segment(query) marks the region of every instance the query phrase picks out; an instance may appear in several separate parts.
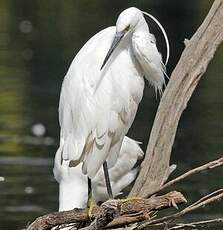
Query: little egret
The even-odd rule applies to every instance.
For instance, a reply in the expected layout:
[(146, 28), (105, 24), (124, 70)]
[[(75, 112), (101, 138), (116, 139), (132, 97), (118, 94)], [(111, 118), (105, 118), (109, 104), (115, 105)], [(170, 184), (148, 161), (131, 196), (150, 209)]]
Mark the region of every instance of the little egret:
[[(77, 167), (69, 168), (69, 161), (63, 161), (61, 165), (61, 155), (59, 151), (55, 155), (54, 174), (55, 178), (59, 184), (59, 211), (64, 211), (71, 210), (75, 208), (85, 208), (87, 204), (88, 196), (88, 181), (87, 177), (83, 174), (81, 168), (81, 163)], [(137, 142), (127, 137), (124, 137), (120, 151), (117, 161), (113, 167), (109, 169), (109, 174), (113, 191), (114, 196), (116, 196), (127, 186), (134, 180), (139, 169), (139, 167), (134, 168), (137, 160), (143, 158), (143, 152), (139, 146)], [(102, 201), (106, 201), (108, 198), (107, 190), (105, 182), (102, 167), (100, 169), (92, 181), (92, 191), (93, 199), (97, 202)]]
[[(63, 82), (61, 91), (59, 107), (59, 119), (61, 128), (60, 141), (58, 152), (61, 156), (61, 166), (64, 161), (69, 161), (69, 168), (75, 167), (82, 162), (82, 173), (88, 176), (89, 181), (93, 179), (103, 164), (103, 166), (108, 193), (110, 198), (112, 198), (112, 191), (109, 180), (108, 169), (115, 165), (118, 158), (123, 139), (132, 124), (136, 114), (138, 106), (143, 96), (144, 84), (144, 76), (157, 91), (162, 92), (162, 88), (165, 83), (165, 66), (162, 61), (162, 58), (156, 47), (155, 37), (150, 32), (147, 24), (143, 16), (143, 12), (136, 8), (132, 7), (123, 11), (119, 16), (115, 26), (109, 27), (101, 31), (91, 38), (82, 48), (78, 53), (72, 62)], [(169, 51), (169, 45), (166, 38), (167, 48), (167, 63)], [(164, 31), (161, 25), (158, 23), (159, 27)], [(127, 156), (126, 163), (129, 160)]]

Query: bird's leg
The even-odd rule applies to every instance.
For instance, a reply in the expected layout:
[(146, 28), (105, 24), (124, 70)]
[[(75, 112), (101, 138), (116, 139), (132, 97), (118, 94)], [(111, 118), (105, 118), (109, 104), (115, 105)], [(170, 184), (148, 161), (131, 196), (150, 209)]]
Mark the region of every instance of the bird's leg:
[(88, 197), (92, 197), (92, 185), (91, 180), (88, 176)]
[(107, 163), (106, 160), (103, 164), (104, 175), (105, 177), (106, 186), (109, 198), (109, 199), (113, 199), (113, 197), (111, 185), (109, 176)]
[(94, 200), (93, 201), (92, 190), (92, 183), (90, 178), (88, 176), (88, 199), (87, 203), (88, 211), (88, 215), (91, 219), (92, 215), (92, 211), (94, 207), (95, 205), (96, 207), (96, 204)]

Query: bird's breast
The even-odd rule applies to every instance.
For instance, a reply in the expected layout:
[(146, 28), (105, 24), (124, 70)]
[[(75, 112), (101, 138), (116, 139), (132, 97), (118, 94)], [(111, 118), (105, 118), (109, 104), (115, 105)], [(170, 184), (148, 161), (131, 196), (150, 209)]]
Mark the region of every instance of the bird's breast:
[(132, 97), (137, 104), (141, 101), (143, 93), (144, 85), (144, 81), (143, 76), (138, 67), (134, 56), (132, 52), (131, 46), (127, 48), (122, 50), (116, 57), (110, 67), (111, 68), (110, 70), (112, 74), (110, 74), (111, 80), (115, 85), (115, 92), (119, 91), (120, 92), (127, 95), (125, 96), (127, 97)]

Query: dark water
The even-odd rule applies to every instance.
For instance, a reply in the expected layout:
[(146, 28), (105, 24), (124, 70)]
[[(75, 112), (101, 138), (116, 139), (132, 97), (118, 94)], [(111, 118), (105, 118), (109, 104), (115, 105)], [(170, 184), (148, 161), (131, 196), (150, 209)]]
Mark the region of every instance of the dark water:
[[(168, 69), (169, 74), (177, 62), (184, 47), (183, 42), (184, 38), (190, 38), (208, 11), (212, 1), (176, 1), (155, 0), (147, 1), (143, 0), (135, 1), (89, 1), (83, 0), (49, 1), (0, 0), (0, 176), (4, 177), (5, 181), (0, 183), (0, 229), (21, 229), (30, 221), (42, 214), (57, 210), (58, 203), (57, 198), (58, 188), (52, 174), (53, 158), (58, 142), (59, 134), (57, 108), (61, 82), (66, 71), (75, 54), (90, 37), (101, 29), (114, 24), (118, 14), (121, 10), (130, 6), (136, 6), (151, 13), (161, 21), (169, 35), (171, 46), (171, 57)], [(191, 168), (221, 156), (223, 148), (223, 97), (222, 90), (223, 84), (222, 71), (223, 50), (221, 46), (207, 72), (198, 87), (181, 119), (172, 156), (172, 162), (178, 164), (177, 175)], [(216, 189), (222, 187), (223, 169), (216, 169), (209, 173), (205, 172), (201, 175), (193, 177), (178, 185), (177, 189), (183, 191), (190, 201), (198, 199), (199, 197)], [(147, 86), (143, 101), (140, 106), (135, 123), (129, 133), (131, 137), (143, 142), (145, 148), (158, 103), (152, 90)], [(217, 217), (223, 215), (223, 206), (221, 202), (189, 215), (188, 219)], [(157, 34), (156, 28), (151, 25), (152, 31)], [(216, 226), (212, 229), (223, 229)], [(40, 137), (34, 136), (36, 132)], [(158, 43), (163, 42), (158, 38)]]

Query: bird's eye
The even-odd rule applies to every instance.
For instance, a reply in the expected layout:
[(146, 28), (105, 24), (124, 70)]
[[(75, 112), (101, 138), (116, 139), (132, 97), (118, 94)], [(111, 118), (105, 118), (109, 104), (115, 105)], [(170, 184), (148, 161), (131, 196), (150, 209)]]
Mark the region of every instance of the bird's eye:
[(125, 29), (125, 33), (126, 32), (129, 30), (130, 26), (129, 24)]

